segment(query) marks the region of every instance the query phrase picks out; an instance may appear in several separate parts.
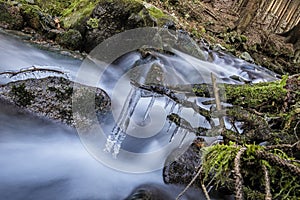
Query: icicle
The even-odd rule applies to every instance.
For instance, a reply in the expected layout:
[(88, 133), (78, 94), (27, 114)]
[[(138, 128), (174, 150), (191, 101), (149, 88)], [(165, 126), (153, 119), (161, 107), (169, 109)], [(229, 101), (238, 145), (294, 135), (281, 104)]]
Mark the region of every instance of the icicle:
[(136, 107), (141, 96), (141, 91), (140, 89), (132, 88), (129, 93), (127, 97), (124, 105), (116, 123), (114, 127), (113, 128), (112, 133), (108, 136), (105, 147), (104, 151), (109, 152), (113, 150), (112, 155), (115, 159), (116, 158), (120, 151), (121, 147), (121, 145), (126, 136), (126, 131), (130, 122), (130, 119)]
[(167, 97), (166, 98), (166, 102), (164, 106), (164, 109), (166, 109), (170, 103), (171, 101), (171, 99)]
[(112, 155), (114, 159), (116, 159), (118, 154), (119, 154), (120, 148), (121, 148), (121, 144), (115, 144), (114, 147)]
[(152, 95), (150, 102), (148, 105), (148, 106), (144, 115), (143, 122), (146, 120), (149, 115), (150, 112), (152, 107), (153, 107), (155, 100), (156, 96), (154, 95)]
[(177, 105), (176, 102), (172, 102), (172, 107), (171, 105), (170, 113), (173, 113), (174, 110), (176, 105)]
[(131, 105), (126, 106), (127, 102), (130, 102), (130, 100), (134, 94), (136, 89), (135, 88), (131, 88), (131, 89), (128, 95), (127, 94), (127, 98), (126, 98), (124, 106), (122, 108), (121, 112), (115, 125), (112, 131), (113, 132), (115, 132), (116, 128), (119, 127), (120, 123), (124, 120), (125, 120), (126, 114), (127, 116), (128, 108)]
[(179, 127), (177, 125), (173, 132), (169, 141), (169, 142), (173, 142), (172, 141), (174, 137), (178, 132), (179, 131)]
[[(195, 117), (198, 113), (198, 111), (197, 113), (194, 109), (193, 117)], [(197, 105), (197, 102), (195, 98), (194, 100), (194, 104)]]
[(183, 133), (184, 135), (180, 143), (179, 148), (182, 148), (184, 140), (186, 137), (189, 131), (188, 130), (184, 130)]
[(109, 151), (110, 153), (115, 143), (115, 138), (113, 134), (110, 134), (107, 139), (106, 142), (104, 151), (109, 153)]
[(114, 145), (113, 152), (112, 154), (115, 159), (116, 159), (118, 154), (119, 154), (121, 147), (121, 145), (126, 136), (127, 135), (123, 132), (121, 131), (119, 131), (118, 135), (116, 137), (116, 141)]
[(169, 125), (166, 132), (167, 134), (169, 132), (172, 126), (173, 122), (169, 121)]
[(183, 108), (183, 106), (179, 104), (178, 107), (177, 114), (180, 115)]

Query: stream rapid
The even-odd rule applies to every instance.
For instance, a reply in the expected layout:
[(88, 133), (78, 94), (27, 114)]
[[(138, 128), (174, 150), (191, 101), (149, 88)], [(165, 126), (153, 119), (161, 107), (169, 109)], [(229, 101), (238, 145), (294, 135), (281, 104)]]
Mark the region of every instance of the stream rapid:
[[(148, 173), (134, 174), (117, 171), (100, 163), (89, 154), (83, 146), (75, 130), (62, 124), (21, 112), (17, 107), (0, 102), (0, 198), (14, 200), (29, 199), (33, 200), (62, 199), (66, 200), (77, 199), (89, 199), (114, 200), (123, 199), (137, 186), (148, 182), (163, 185), (161, 168)], [(277, 75), (263, 68), (221, 52), (217, 52), (204, 48), (205, 55), (209, 62), (200, 60), (179, 51), (175, 51), (175, 56), (154, 51), (149, 58), (145, 58), (138, 52), (131, 52), (117, 59), (105, 72), (100, 86), (112, 97), (118, 95), (112, 99), (112, 113), (116, 116), (121, 115), (123, 106), (130, 92), (131, 85), (128, 81), (128, 73), (135, 67), (138, 62), (148, 66), (158, 63), (166, 74), (170, 71), (168, 67), (172, 67), (178, 75), (180, 81), (174, 81), (172, 73), (168, 77), (171, 84), (200, 83), (196, 73), (192, 73), (195, 68), (201, 72), (202, 81), (206, 83), (205, 78), (212, 72), (216, 74), (223, 83), (240, 84), (247, 82), (257, 83), (256, 82), (277, 80)], [(68, 74), (69, 79), (74, 80), (82, 62), (78, 60), (51, 52), (39, 49), (14, 37), (0, 32), (0, 72), (18, 70), (34, 66), (52, 69), (58, 69)], [(156, 106), (168, 107), (168, 112), (172, 111), (172, 105), (166, 105), (167, 99), (144, 94), (146, 98), (136, 103), (137, 112), (131, 116), (137, 119), (144, 119), (138, 123), (146, 123), (139, 127), (147, 127), (148, 114), (153, 117), (161, 115), (161, 109), (151, 109)], [(129, 124), (128, 128), (133, 133), (124, 140), (126, 150), (138, 152), (152, 151), (164, 143), (168, 143), (170, 136), (157, 134), (143, 140), (143, 149), (132, 148), (141, 143), (134, 139), (136, 127)], [(111, 131), (118, 121), (108, 120), (103, 129)], [(168, 123), (161, 123), (162, 129), (157, 131), (166, 132)], [(7, 77), (0, 77), (0, 83), (4, 84), (10, 81)], [(44, 74), (40, 77), (50, 76), (54, 74)], [(173, 195), (180, 192), (178, 189)], [(198, 199), (192, 197), (188, 199)], [(105, 141), (101, 141), (104, 145)]]

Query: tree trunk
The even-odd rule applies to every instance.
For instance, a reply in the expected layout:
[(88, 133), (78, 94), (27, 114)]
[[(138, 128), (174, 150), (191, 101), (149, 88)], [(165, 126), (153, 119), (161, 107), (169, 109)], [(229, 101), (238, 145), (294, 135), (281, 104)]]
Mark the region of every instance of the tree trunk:
[(254, 19), (261, 4), (262, 0), (249, 0), (243, 8), (241, 8), (241, 16), (237, 22), (236, 21), (236, 25), (235, 29), (240, 33), (241, 33), (245, 32), (247, 28), (251, 23), (253, 19)]
[(293, 44), (294, 52), (294, 61), (295, 63), (299, 63), (300, 61), (300, 22), (298, 22), (298, 24), (292, 28), (292, 29), (287, 32), (280, 34), (282, 36), (286, 37), (286, 41), (287, 43), (291, 43)]

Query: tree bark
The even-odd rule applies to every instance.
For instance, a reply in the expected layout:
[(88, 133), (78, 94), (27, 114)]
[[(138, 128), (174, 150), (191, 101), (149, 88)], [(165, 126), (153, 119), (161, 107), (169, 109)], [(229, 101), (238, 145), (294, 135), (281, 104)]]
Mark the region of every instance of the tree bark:
[(237, 22), (236, 21), (236, 25), (235, 29), (238, 31), (236, 32), (242, 33), (246, 31), (248, 27), (251, 23), (255, 17), (259, 8), (261, 4), (262, 0), (249, 0), (246, 4), (242, 9), (241, 12), (241, 16)]

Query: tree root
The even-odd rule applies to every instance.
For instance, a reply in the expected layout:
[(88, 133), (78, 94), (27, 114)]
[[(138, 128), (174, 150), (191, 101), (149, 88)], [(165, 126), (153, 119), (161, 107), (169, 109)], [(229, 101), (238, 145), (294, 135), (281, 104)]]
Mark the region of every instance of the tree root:
[(300, 177), (300, 168), (290, 163), (290, 162), (283, 159), (279, 157), (278, 156), (271, 153), (266, 152), (266, 151), (259, 150), (255, 152), (258, 159), (263, 159), (274, 165), (276, 165), (283, 168), (288, 171), (295, 176)]
[(242, 200), (244, 199), (243, 190), (243, 178), (241, 172), (241, 158), (242, 154), (248, 149), (246, 147), (242, 147), (237, 154), (234, 160), (234, 164), (235, 180), (235, 199), (238, 200)]
[(272, 196), (271, 192), (270, 181), (269, 174), (266, 166), (262, 164), (262, 169), (264, 173), (265, 187), (265, 200), (272, 200)]

